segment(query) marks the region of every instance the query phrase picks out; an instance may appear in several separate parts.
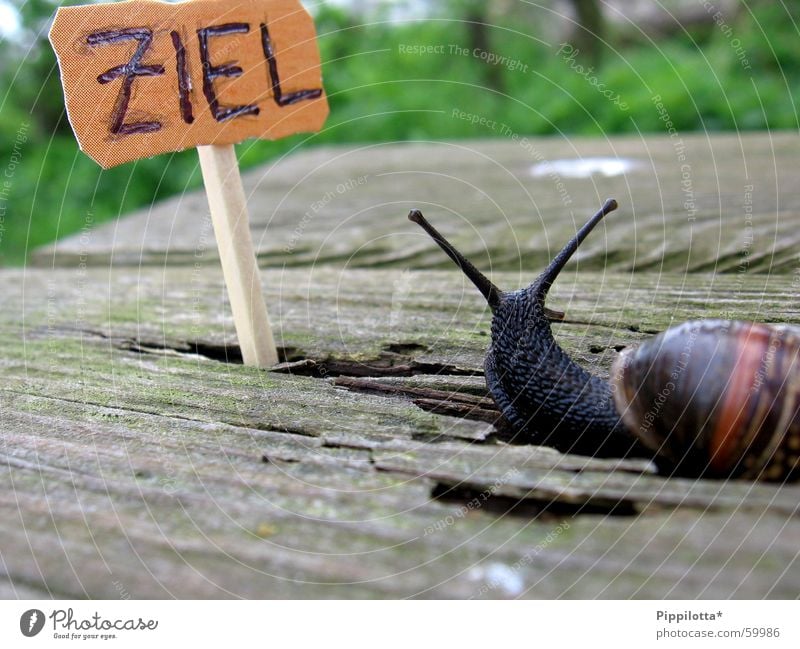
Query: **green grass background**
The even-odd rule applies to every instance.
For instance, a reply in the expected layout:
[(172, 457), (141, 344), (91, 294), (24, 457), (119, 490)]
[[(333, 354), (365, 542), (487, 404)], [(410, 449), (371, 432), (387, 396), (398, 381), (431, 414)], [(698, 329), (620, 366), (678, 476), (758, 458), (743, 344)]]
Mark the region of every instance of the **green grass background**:
[[(678, 30), (657, 39), (631, 27), (608, 26), (595, 58), (582, 53), (571, 63), (557, 53), (564, 29), (552, 12), (524, 6), (486, 28), (491, 52), (527, 66), (527, 71), (488, 65), (474, 55), (450, 55), (451, 46), (472, 48), (475, 31), (456, 1), (428, 20), (399, 23), (378, 19), (369, 22), (323, 3), (316, 11), (324, 78), (332, 112), (324, 131), (311, 137), (297, 136), (278, 142), (248, 142), (238, 147), (243, 168), (251, 167), (299, 147), (336, 143), (488, 137), (499, 137), (495, 130), (452, 117), (453, 108), (500, 120), (517, 133), (528, 135), (597, 135), (665, 131), (651, 97), (659, 93), (677, 128), (687, 131), (708, 130), (798, 129), (797, 103), (800, 99), (800, 11), (793, 2), (745, 2), (723, 29), (714, 23)], [(23, 264), (30, 249), (81, 229), (87, 222), (104, 222), (158, 199), (201, 185), (194, 150), (150, 159), (104, 171), (79, 151), (64, 114), (55, 60), (43, 34), (55, 6), (46, 0), (28, 0), (20, 8), (25, 25), (40, 36), (27, 43), (0, 42), (0, 191), (0, 252), (0, 264)], [(604, 98), (574, 65), (582, 65), (625, 102), (627, 111)], [(415, 45), (444, 45), (445, 54), (410, 54), (408, 48)], [(750, 70), (740, 61), (736, 50), (746, 55)]]

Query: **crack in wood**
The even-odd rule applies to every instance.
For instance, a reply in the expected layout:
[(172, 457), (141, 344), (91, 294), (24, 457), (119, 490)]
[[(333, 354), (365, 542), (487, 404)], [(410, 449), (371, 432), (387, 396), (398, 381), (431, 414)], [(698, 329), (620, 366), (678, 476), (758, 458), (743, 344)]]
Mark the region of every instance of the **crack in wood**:
[(412, 397), (429, 400), (447, 401), (484, 410), (497, 410), (493, 400), (487, 396), (477, 396), (461, 392), (455, 392), (430, 388), (387, 384), (363, 379), (348, 377), (338, 377), (333, 380), (334, 385), (356, 391)]
[(661, 333), (661, 331), (653, 328), (643, 328), (637, 324), (633, 324), (617, 323), (613, 324), (591, 320), (582, 320), (565, 317), (565, 319), (554, 323), (558, 325), (573, 325), (588, 326), (606, 329), (610, 329), (614, 331), (627, 331), (635, 333), (640, 333), (654, 335)]
[(612, 345), (590, 344), (588, 348), (588, 351), (593, 354), (601, 354), (607, 351), (613, 350), (617, 352), (620, 352), (628, 346), (623, 344)]
[[(511, 432), (509, 424), (501, 414), (493, 400), (488, 396), (480, 396), (431, 388), (387, 384), (369, 380), (347, 377), (339, 377), (333, 380), (333, 385), (353, 391), (408, 398), (420, 409), (437, 414), (485, 422), (495, 427), (497, 433), (505, 435)], [(412, 436), (414, 440), (434, 443), (444, 438), (440, 435), (425, 433), (419, 433)], [(492, 433), (482, 443), (495, 443), (497, 435)]]
[(483, 376), (483, 371), (442, 363), (421, 362), (408, 357), (390, 352), (383, 352), (376, 358), (368, 360), (338, 359), (334, 358), (323, 360), (307, 359), (303, 362), (297, 362), (273, 369), (275, 371), (317, 378), (353, 377), (369, 378), (392, 377), (409, 377), (421, 375), (476, 376)]
[(623, 499), (616, 500), (593, 499), (578, 503), (565, 502), (555, 498), (549, 499), (534, 495), (527, 497), (515, 497), (497, 494), (477, 486), (437, 482), (430, 493), (432, 499), (465, 507), (470, 511), (480, 510), (499, 517), (510, 516), (520, 516), (534, 520), (540, 520), (572, 518), (582, 515), (598, 515), (628, 517), (640, 514), (633, 500)]
[(472, 420), (481, 421), (500, 427), (507, 427), (506, 421), (495, 406), (485, 408), (469, 404), (454, 402), (447, 398), (443, 399), (439, 398), (421, 398), (417, 399), (413, 399), (413, 403), (423, 410), (437, 414), (459, 417)]
[[(344, 376), (361, 377), (408, 377), (422, 375), (483, 376), (483, 370), (461, 367), (450, 364), (418, 361), (408, 355), (411, 351), (424, 350), (424, 346), (413, 344), (391, 344), (376, 358), (365, 360), (341, 358), (314, 359), (305, 357), (295, 347), (278, 347), (278, 354), (280, 363), (269, 371), (316, 378), (327, 378)], [(166, 343), (143, 339), (117, 338), (102, 337), (114, 341), (115, 346), (123, 350), (141, 354), (170, 355), (200, 357), (216, 362), (242, 364), (240, 346), (199, 342)]]

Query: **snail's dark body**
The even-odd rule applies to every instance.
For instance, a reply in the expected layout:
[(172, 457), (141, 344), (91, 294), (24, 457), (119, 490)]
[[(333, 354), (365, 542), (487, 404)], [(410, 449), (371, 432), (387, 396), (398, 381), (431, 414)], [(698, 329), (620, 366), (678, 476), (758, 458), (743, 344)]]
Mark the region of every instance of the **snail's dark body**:
[(663, 473), (699, 477), (791, 480), (800, 478), (800, 329), (721, 320), (691, 322), (672, 328), (636, 348), (625, 349), (614, 365), (610, 384), (588, 373), (571, 359), (553, 339), (549, 321), (564, 316), (545, 307), (547, 293), (557, 275), (594, 226), (617, 205), (611, 199), (581, 229), (533, 284), (522, 290), (503, 293), (459, 253), (415, 210), (408, 217), (421, 225), (479, 288), (493, 311), (492, 341), (485, 363), (487, 386), (501, 411), (520, 439), (574, 453), (604, 456), (652, 456)]
[(630, 453), (636, 444), (625, 431), (614, 408), (611, 391), (608, 383), (589, 373), (570, 359), (553, 338), (549, 322), (539, 301), (531, 298), (536, 289), (516, 291), (504, 294), (494, 312), (492, 323), (492, 343), (485, 361), (487, 387), (506, 418), (516, 431), (532, 442), (552, 446), (566, 452), (619, 457)]

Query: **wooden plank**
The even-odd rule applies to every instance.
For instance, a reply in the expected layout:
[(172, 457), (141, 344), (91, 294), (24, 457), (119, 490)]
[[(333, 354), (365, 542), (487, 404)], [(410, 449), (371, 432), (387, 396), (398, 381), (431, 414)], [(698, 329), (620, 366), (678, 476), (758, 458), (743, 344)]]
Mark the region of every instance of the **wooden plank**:
[[(800, 195), (793, 177), (797, 133), (772, 133), (621, 137), (612, 140), (533, 138), (524, 144), (510, 139), (410, 144), (379, 144), (309, 150), (247, 173), (244, 180), (252, 219), (252, 233), (261, 266), (275, 268), (326, 265), (355, 267), (450, 268), (450, 261), (405, 217), (411, 208), (421, 208), (437, 227), (484, 270), (539, 271), (607, 196), (617, 197), (621, 207), (583, 246), (573, 263), (585, 270), (751, 273), (795, 273), (800, 245)], [(202, 191), (176, 197), (88, 233), (79, 234), (37, 251), (32, 260), (41, 266), (109, 265), (164, 265), (218, 264), (208, 210)], [(571, 178), (552, 165), (533, 176), (534, 165), (600, 156), (627, 159), (633, 167), (623, 176)]]
[[(654, 503), (638, 517), (608, 514), (598, 508), (567, 511), (533, 498), (496, 498), (486, 506), (479, 496), (431, 500), (431, 478), (422, 462), (414, 479), (342, 457), (333, 464), (306, 452), (303, 459), (264, 464), (241, 442), (254, 432), (187, 421), (166, 422), (158, 416), (111, 409), (83, 425), (83, 436), (69, 440), (64, 422), (88, 409), (84, 404), (60, 404), (48, 416), (34, 398), (30, 410), (37, 432), (12, 436), (14, 457), (6, 459), (1, 503), (4, 519), (22, 522), (0, 530), (10, 575), (36, 582), (36, 570), (51, 588), (68, 595), (113, 596), (120, 584), (134, 596), (589, 596), (680, 596), (700, 587), (711, 596), (797, 595), (796, 569), (798, 519), (773, 510), (760, 511), (760, 491), (781, 491), (769, 486), (748, 490), (741, 506), (725, 509), (730, 484), (706, 483), (703, 489), (716, 489), (721, 507), (689, 502), (674, 511)], [(291, 445), (300, 440), (272, 440), (266, 435), (251, 446)], [(483, 473), (483, 490), (497, 482), (496, 472)], [(513, 464), (512, 482), (532, 467)], [(542, 466), (558, 454), (544, 452), (534, 459)], [(452, 449), (459, 463), (471, 447)], [(94, 466), (83, 461), (88, 440)], [(54, 429), (59, 431), (48, 443), (40, 433)], [(565, 475), (582, 475), (552, 467), (547, 473)], [(26, 446), (36, 460), (18, 458)], [(240, 440), (235, 446), (226, 440), (236, 433)], [(588, 461), (599, 479), (599, 464)]]
[(11, 581), (5, 576), (0, 579), (0, 599), (7, 600), (16, 599), (21, 600), (48, 599), (56, 596), (51, 592), (48, 593), (45, 589), (41, 588), (27, 586), (19, 582), (15, 583)]
[[(490, 311), (469, 281), (454, 272), (345, 271), (288, 269), (265, 271), (267, 299), (273, 313), (276, 339), (285, 360), (312, 359), (321, 365), (317, 373), (375, 374), (406, 373), (480, 374), (489, 340)], [(55, 354), (61, 337), (113, 338), (117, 346), (126, 346), (155, 354), (178, 353), (220, 357), (236, 355), (234, 328), (225, 297), (221, 271), (171, 268), (163, 269), (119, 270), (89, 269), (51, 273), (32, 269), (3, 271), (6, 281), (0, 327), (17, 327), (22, 315), (28, 337), (49, 339)], [(560, 342), (582, 362), (604, 374), (620, 346), (636, 343), (672, 324), (691, 319), (723, 317), (759, 321), (800, 323), (796, 277), (757, 275), (708, 275), (654, 274), (628, 275), (566, 272), (552, 288), (549, 305), (567, 312), (566, 322), (553, 325)], [(499, 286), (513, 289), (525, 285), (534, 276), (508, 273), (494, 276)]]
[[(742, 513), (672, 512), (634, 519), (593, 515), (563, 520), (482, 512), (462, 514), (463, 505), (428, 504), (412, 516), (390, 509), (379, 519), (362, 510), (357, 520), (319, 520), (321, 512), (345, 517), (349, 512), (330, 500), (313, 499), (292, 517), (277, 515), (265, 497), (260, 505), (238, 510), (233, 499), (160, 505), (141, 498), (126, 504), (115, 495), (90, 494), (66, 484), (74, 500), (59, 499), (57, 509), (47, 509), (43, 493), (10, 504), (3, 496), (0, 511), (21, 518), (25, 528), (2, 526), (0, 539), (10, 555), (7, 565), (14, 578), (48, 584), (59, 592), (75, 596), (118, 597), (120, 588), (134, 597), (688, 597), (797, 597), (797, 524), (767, 513), (756, 520)], [(439, 524), (445, 528), (425, 534)]]
[[(15, 587), (67, 597), (525, 597), (800, 597), (798, 550), (800, 487), (662, 479), (647, 462), (591, 459), (560, 454), (548, 448), (504, 445), (485, 420), (436, 414), (414, 404), (420, 397), (482, 400), (486, 395), (480, 374), (489, 316), (477, 293), (455, 272), (289, 270), (268, 272), (279, 340), (294, 364), (295, 374), (219, 362), (224, 353), (236, 356), (220, 271), (204, 272), (201, 283), (190, 268), (137, 270), (1, 271), (5, 291), (0, 312), (0, 418), (4, 424), (0, 449), (0, 574)], [(568, 321), (556, 327), (560, 341), (598, 373), (605, 373), (617, 346), (630, 344), (685, 314), (718, 315), (735, 303), (742, 316), (800, 323), (789, 276), (762, 277), (745, 291), (738, 276), (696, 276), (689, 287), (684, 275), (622, 275), (574, 274), (554, 288), (554, 305), (567, 310)], [(519, 274), (498, 275), (503, 286), (519, 283)]]

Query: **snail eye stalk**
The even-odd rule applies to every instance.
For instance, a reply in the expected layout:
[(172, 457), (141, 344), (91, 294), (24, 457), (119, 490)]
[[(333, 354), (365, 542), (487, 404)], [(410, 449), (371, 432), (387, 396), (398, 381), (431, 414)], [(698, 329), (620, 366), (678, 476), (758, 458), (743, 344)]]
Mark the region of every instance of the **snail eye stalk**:
[(499, 304), (502, 296), (502, 291), (497, 287), (484, 275), (441, 234), (428, 222), (419, 210), (412, 210), (408, 216), (409, 220), (420, 225), (456, 264), (475, 285), (483, 295), (489, 305), (493, 310)]
[(617, 209), (619, 205), (615, 199), (607, 199), (599, 211), (592, 216), (589, 220), (563, 248), (532, 286), (535, 296), (542, 305), (551, 286), (563, 268), (581, 244), (600, 221), (609, 213)]
[[(440, 233), (428, 222), (419, 210), (412, 210), (408, 216), (409, 220), (421, 226), (446, 253), (475, 285), (486, 299), (493, 312), (502, 299), (503, 292), (484, 275)], [(549, 320), (558, 321), (564, 320), (566, 314), (562, 312), (545, 308), (545, 315)]]

